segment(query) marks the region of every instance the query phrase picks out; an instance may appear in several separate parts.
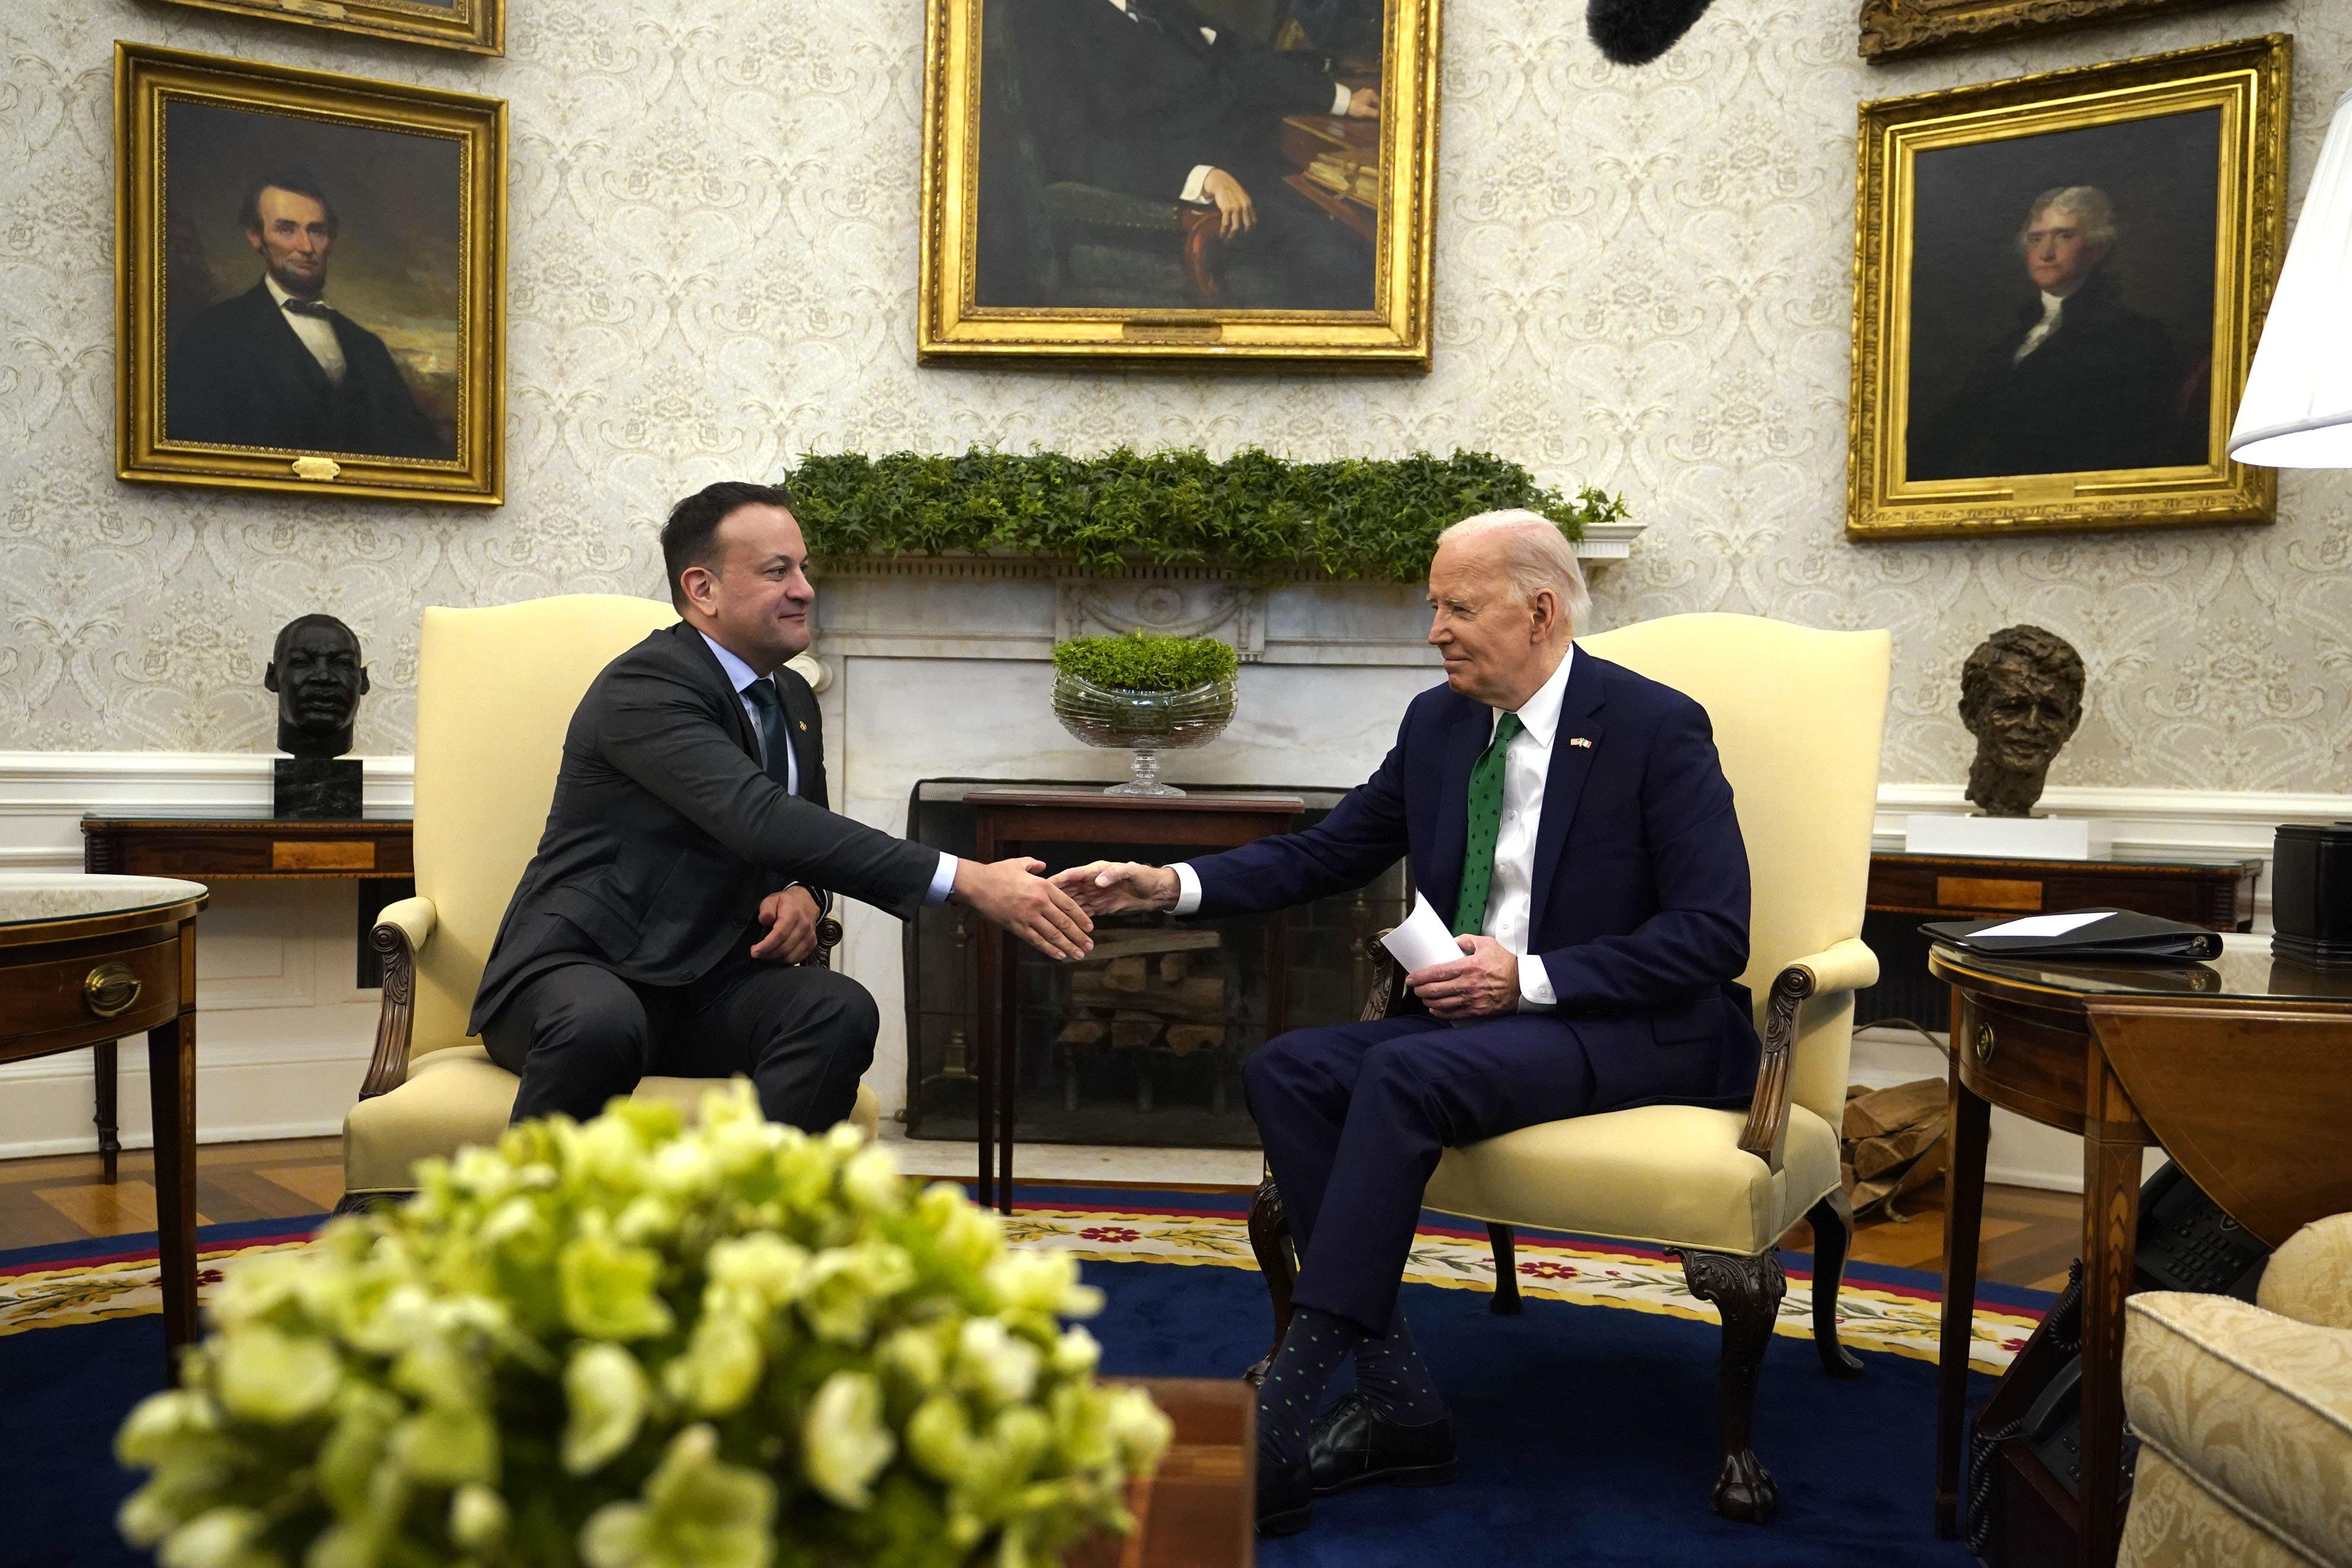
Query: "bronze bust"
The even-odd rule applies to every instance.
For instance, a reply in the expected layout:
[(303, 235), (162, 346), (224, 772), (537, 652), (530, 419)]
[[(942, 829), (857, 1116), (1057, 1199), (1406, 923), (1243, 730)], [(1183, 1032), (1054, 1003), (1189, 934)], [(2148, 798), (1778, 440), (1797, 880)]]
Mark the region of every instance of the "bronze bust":
[(278, 748), (298, 758), (334, 758), (350, 751), (359, 699), (371, 689), (356, 635), (340, 619), (323, 613), (301, 616), (280, 628), (262, 684), (278, 698)]
[(1959, 715), (1979, 743), (1968, 781), (1967, 796), (1987, 816), (2027, 817), (2042, 794), (2050, 764), (2081, 723), (2086, 671), (2079, 654), (2067, 641), (2037, 626), (2016, 626), (1996, 631), (1971, 652), (1962, 666)]
[(262, 685), (278, 698), (278, 745), (289, 754), (274, 764), (273, 816), (285, 819), (353, 820), (362, 816), (363, 770), (360, 761), (341, 759), (351, 747), (358, 701), (371, 688), (358, 639), (351, 628), (333, 616), (311, 613), (290, 621), (278, 632)]

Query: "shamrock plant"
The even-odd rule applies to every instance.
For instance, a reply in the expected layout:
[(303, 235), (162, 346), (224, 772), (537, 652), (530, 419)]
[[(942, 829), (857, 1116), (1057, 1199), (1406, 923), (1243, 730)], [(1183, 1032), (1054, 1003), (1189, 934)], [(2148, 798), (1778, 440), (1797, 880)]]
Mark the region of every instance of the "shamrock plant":
[(1127, 1529), (1125, 1483), (1157, 1462), (1170, 1425), (1139, 1390), (1099, 1386), (1093, 1338), (1059, 1320), (1099, 1309), (1067, 1254), (1009, 1250), (995, 1219), (948, 1184), (919, 1188), (846, 1125), (816, 1138), (767, 1122), (741, 1079), (708, 1096), (694, 1129), (671, 1107), (622, 1100), (585, 1125), (559, 1117), (510, 1129), (499, 1144), (420, 1165), (420, 1194), (397, 1210), (331, 1222), (308, 1248), (236, 1264), (209, 1302), (215, 1331), (184, 1359), (182, 1387), (142, 1401), (117, 1436), (119, 1458), (151, 1475), (121, 1510), (122, 1533), (169, 1568), (828, 1568), (836, 1564), (1044, 1566), (1093, 1528)]

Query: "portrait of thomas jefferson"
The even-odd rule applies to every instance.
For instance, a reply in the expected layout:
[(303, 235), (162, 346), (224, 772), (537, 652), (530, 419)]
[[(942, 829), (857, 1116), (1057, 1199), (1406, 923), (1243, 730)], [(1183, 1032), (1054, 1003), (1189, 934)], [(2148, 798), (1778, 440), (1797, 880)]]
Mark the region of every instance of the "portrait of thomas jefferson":
[(1933, 404), (1913, 405), (1906, 468), (1908, 479), (1930, 480), (2197, 465), (2207, 461), (2207, 385), (2203, 364), (2185, 357), (2163, 321), (2127, 305), (2116, 266), (2128, 247), (2108, 194), (2095, 184), (2067, 184), (2046, 189), (2031, 199), (2014, 240), (2019, 270), (2013, 311), (1968, 367), (1957, 388)]
[(1379, 0), (996, 0), (985, 12), (977, 302), (983, 306), (1260, 309), (1345, 312), (1373, 309), (1381, 70)]
[(249, 184), (236, 215), (238, 228), (255, 258), (259, 276), (246, 291), (213, 305), (188, 323), (170, 346), (167, 358), (165, 437), (170, 440), (386, 457), (449, 458), (455, 444), (428, 420), (383, 340), (338, 307), (329, 290), (331, 263), (341, 226), (335, 203), (317, 174), (290, 164), (265, 174)]

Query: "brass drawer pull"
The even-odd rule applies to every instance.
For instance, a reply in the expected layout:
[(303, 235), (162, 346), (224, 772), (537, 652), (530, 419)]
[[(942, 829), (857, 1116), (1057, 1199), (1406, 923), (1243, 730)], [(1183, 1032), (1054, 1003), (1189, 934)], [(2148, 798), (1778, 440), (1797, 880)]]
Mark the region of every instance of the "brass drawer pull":
[(1992, 1025), (1980, 1023), (1974, 1037), (1973, 1045), (1976, 1055), (1980, 1063), (1989, 1063), (1994, 1055), (1997, 1046), (1997, 1039)]
[(111, 1018), (130, 1010), (137, 1002), (142, 991), (142, 984), (128, 966), (119, 962), (110, 962), (92, 969), (86, 977), (82, 988), (84, 1004), (90, 1013), (99, 1018)]

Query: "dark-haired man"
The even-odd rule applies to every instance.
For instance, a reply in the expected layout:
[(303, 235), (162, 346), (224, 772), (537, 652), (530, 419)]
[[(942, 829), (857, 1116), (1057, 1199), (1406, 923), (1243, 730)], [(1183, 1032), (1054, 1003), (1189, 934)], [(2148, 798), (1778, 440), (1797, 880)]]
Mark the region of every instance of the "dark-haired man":
[(329, 258), (340, 229), (339, 218), (320, 181), (304, 170), (273, 171), (248, 188), (239, 212), (240, 228), (264, 265), (263, 278), (251, 289), (198, 314), (171, 346), (166, 362), (166, 440), (381, 457), (450, 458), (455, 446), (425, 417), (383, 340), (334, 308), (325, 298)]
[(879, 1028), (874, 1000), (855, 980), (805, 962), (817, 947), (816, 924), (833, 894), (850, 895), (900, 917), (952, 897), (1055, 958), (1076, 958), (1091, 948), (1089, 919), (1025, 858), (981, 865), (899, 839), (828, 811), (819, 710), (808, 684), (783, 665), (810, 644), (807, 552), (785, 490), (722, 482), (678, 502), (662, 532), (666, 569), (680, 619), (609, 663), (592, 684), (572, 718), (546, 829), (498, 932), (469, 1023), (496, 1060), (521, 1076), (513, 1120), (561, 1112), (585, 1118), (647, 1076), (751, 1076), (770, 1119), (813, 1131), (847, 1116)]

